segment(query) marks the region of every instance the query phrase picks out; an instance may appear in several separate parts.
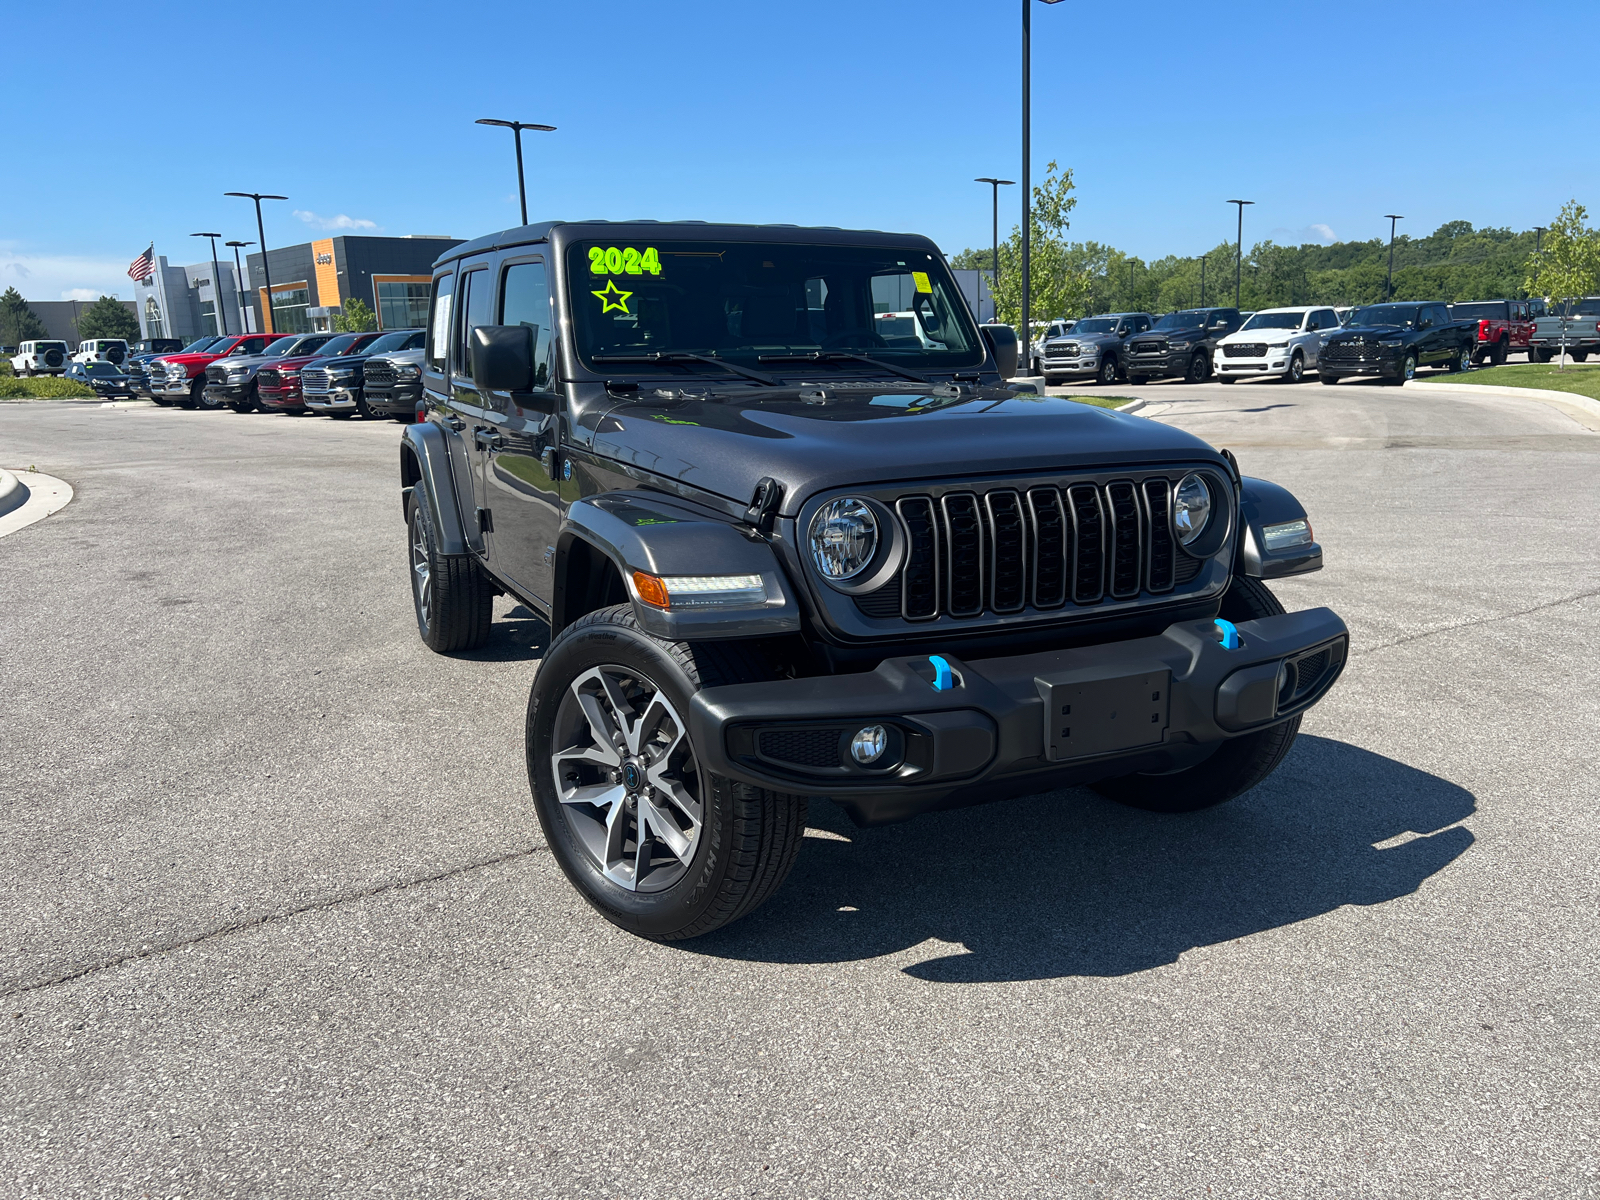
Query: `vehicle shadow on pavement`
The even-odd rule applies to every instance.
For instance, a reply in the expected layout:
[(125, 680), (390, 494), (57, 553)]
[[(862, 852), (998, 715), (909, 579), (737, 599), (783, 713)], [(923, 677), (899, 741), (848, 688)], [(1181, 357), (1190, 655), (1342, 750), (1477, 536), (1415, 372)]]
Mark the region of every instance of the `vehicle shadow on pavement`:
[(907, 973), (930, 982), (961, 983), (1127, 974), (1175, 962), (1183, 952), (1310, 919), (1348, 904), (1374, 905), (1409, 894), (1463, 853), (1475, 840), (1459, 823), (1476, 811), (1474, 795), (1442, 778), (1342, 742), (1302, 734), (1289, 758), (1270, 779), (1246, 796), (1212, 810), (1173, 817), (1128, 809), (1081, 788), (923, 817), (895, 826), (858, 830), (831, 804), (814, 804), (809, 824), (836, 837), (809, 837), (787, 886), (752, 917), (684, 948), (717, 957), (778, 963), (839, 962), (892, 954), (937, 938), (956, 951), (906, 967)]
[(550, 641), (549, 624), (525, 606), (517, 604), (506, 613), (497, 615), (491, 625), (490, 637), (483, 645), (473, 650), (460, 652), (454, 656), (473, 662), (506, 662), (535, 660), (541, 658)]

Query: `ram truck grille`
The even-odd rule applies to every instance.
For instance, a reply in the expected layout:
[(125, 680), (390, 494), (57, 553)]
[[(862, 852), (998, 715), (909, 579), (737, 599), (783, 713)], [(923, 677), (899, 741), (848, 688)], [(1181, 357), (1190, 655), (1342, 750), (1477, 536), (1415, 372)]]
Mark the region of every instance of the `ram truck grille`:
[(1159, 354), (1166, 352), (1166, 344), (1158, 341), (1139, 341), (1132, 344), (1131, 350), (1134, 355)]
[(205, 370), (205, 376), (207, 384), (225, 384), (227, 380), (227, 369), (217, 365), (208, 365)]
[(368, 384), (377, 384), (385, 386), (393, 384), (396, 378), (393, 364), (383, 360), (369, 360), (365, 365), (363, 371), (364, 382)]
[(1265, 357), (1268, 352), (1268, 346), (1264, 343), (1229, 343), (1222, 347), (1224, 356), (1230, 358), (1258, 358)]
[(912, 621), (1014, 614), (1163, 596), (1198, 576), (1204, 562), (1180, 550), (1171, 527), (1171, 493), (1177, 479), (1160, 476), (1135, 479), (1010, 487), (900, 497), (892, 503), (908, 536), (906, 559), (896, 578), (855, 602), (867, 617)]
[(304, 395), (326, 395), (330, 389), (330, 376), (328, 370), (324, 368), (307, 368), (301, 371), (301, 390)]
[(1353, 340), (1349, 341), (1332, 342), (1323, 348), (1320, 355), (1321, 359), (1330, 362), (1368, 362), (1377, 360), (1377, 347), (1371, 343)]

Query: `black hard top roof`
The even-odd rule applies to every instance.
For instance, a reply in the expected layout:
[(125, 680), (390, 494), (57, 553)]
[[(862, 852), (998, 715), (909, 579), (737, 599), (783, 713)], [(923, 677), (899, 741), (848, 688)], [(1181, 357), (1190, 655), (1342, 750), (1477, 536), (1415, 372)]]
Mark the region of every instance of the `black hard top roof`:
[(636, 228), (641, 235), (682, 237), (708, 240), (761, 242), (778, 238), (791, 243), (830, 245), (899, 245), (938, 252), (938, 247), (923, 235), (866, 230), (848, 230), (837, 227), (808, 227), (789, 224), (730, 224), (687, 220), (671, 221), (641, 219), (626, 221), (544, 221), (503, 230), (451, 247), (435, 260), (434, 269), (452, 261), (480, 253), (549, 240), (551, 231), (559, 226), (572, 231), (564, 236), (584, 236), (581, 227), (606, 230), (606, 236), (620, 238)]

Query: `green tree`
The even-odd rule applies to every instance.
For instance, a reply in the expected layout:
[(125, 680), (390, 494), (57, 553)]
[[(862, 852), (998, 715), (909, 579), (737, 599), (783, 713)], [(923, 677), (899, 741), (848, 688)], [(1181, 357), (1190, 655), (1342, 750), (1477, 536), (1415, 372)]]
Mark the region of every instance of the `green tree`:
[(77, 322), (77, 335), (80, 340), (99, 338), (119, 338), (132, 341), (139, 337), (138, 319), (123, 302), (112, 296), (102, 295), (98, 300), (80, 313)]
[(10, 286), (0, 297), (0, 345), (15, 346), (24, 341), (34, 340), (47, 337), (44, 325), (15, 288)]
[[(1530, 266), (1525, 285), (1530, 291), (1541, 286), (1564, 318), (1570, 314), (1573, 302), (1600, 290), (1600, 233), (1587, 226), (1587, 209), (1574, 199), (1565, 204), (1547, 231), (1539, 261)], [(1561, 360), (1557, 370), (1565, 370), (1567, 320), (1563, 320)]]
[[(1030, 214), (1030, 323), (1037, 327), (1051, 318), (1081, 311), (1090, 295), (1090, 278), (1075, 265), (1073, 248), (1063, 237), (1070, 225), (1070, 214), (1076, 203), (1072, 170), (1061, 171), (1055, 161), (1048, 163), (1045, 181), (1034, 188)], [(1019, 327), (1022, 315), (1021, 228), (1016, 226), (1001, 247), (999, 279), (993, 285), (998, 320)]]
[(377, 330), (376, 313), (359, 298), (351, 297), (344, 300), (340, 314), (334, 317), (332, 324), (336, 332), (368, 332)]

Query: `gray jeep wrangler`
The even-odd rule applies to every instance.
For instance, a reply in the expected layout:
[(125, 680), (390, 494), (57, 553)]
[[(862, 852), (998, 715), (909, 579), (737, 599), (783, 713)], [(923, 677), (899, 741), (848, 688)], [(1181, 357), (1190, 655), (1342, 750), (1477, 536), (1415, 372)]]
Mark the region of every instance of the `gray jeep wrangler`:
[[(1288, 753), (1303, 713), (1332, 687), (1347, 657), (1347, 628), (1329, 609), (1286, 613), (1262, 581), (1322, 565), (1304, 509), (1284, 488), (1241, 476), (1233, 456), (1166, 425), (1009, 387), (1018, 347), (1003, 328), (976, 327), (938, 247), (922, 236), (776, 226), (580, 222), (531, 224), (453, 247), (435, 264), (423, 378), (427, 418), (402, 434), (400, 474), (416, 620), (424, 643), (441, 654), (468, 651), (490, 638), (493, 597), (504, 593), (546, 617), (553, 637), (534, 677), (526, 717), (526, 767), (549, 849), (586, 900), (615, 924), (657, 940), (698, 936), (752, 911), (781, 885), (803, 841), (808, 799), (827, 797), (863, 824), (1082, 783), (1121, 803), (1173, 814), (1218, 804), (1260, 783)], [(878, 334), (878, 314), (914, 312), (923, 336), (893, 341)]]

